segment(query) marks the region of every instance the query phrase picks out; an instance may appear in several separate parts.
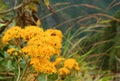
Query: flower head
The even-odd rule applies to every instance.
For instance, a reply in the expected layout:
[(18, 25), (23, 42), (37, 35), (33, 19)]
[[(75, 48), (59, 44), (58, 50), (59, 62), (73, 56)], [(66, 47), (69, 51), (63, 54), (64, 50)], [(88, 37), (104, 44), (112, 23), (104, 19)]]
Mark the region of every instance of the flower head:
[(16, 39), (21, 37), (22, 31), (22, 29), (18, 26), (14, 26), (12, 27), (6, 31), (2, 39), (2, 40), (4, 44), (8, 44), (9, 41), (15, 38), (16, 38)]
[(56, 58), (56, 59), (54, 63), (57, 67), (59, 65), (63, 62), (62, 61), (66, 60), (64, 58), (60, 57)]
[(69, 68), (68, 70), (66, 67), (64, 67), (59, 69), (59, 74), (62, 75), (66, 75), (70, 74)]
[(69, 69), (72, 69), (79, 70), (79, 68), (78, 64), (75, 59), (70, 58), (70, 59), (65, 60), (64, 64), (64, 68), (65, 67)]
[(24, 30), (23, 31), (22, 38), (26, 41), (27, 41), (32, 38), (39, 35), (42, 35), (43, 31), (43, 29), (36, 26), (26, 26)]
[(11, 48), (7, 50), (8, 55), (9, 54), (13, 54), (14, 53), (16, 49), (15, 48)]

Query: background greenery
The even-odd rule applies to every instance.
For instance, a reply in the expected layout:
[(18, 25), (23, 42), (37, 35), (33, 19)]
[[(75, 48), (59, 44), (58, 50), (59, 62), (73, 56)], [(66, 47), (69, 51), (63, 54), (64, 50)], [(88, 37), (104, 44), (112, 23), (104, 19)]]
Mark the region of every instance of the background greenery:
[[(97, 72), (98, 70), (103, 71), (103, 74), (108, 74), (113, 75), (111, 74), (116, 74), (116, 76), (120, 73), (120, 50), (119, 52), (120, 46), (120, 27), (120, 1), (118, 0), (50, 0), (50, 4), (53, 9), (54, 13), (51, 12), (46, 6), (42, 4), (37, 6), (38, 7), (37, 16), (41, 19), (42, 25), (45, 28), (54, 28), (62, 30), (62, 31), (64, 35), (64, 39), (62, 51), (62, 56), (67, 57), (74, 57), (79, 63), (86, 62), (87, 62), (88, 66), (93, 66), (96, 68)], [(1, 46), (0, 59), (0, 71), (6, 72), (8, 71), (12, 71), (17, 66), (13, 67), (12, 64), (15, 62), (10, 61), (11, 57), (7, 56), (6, 52), (5, 51), (6, 48)], [(1, 12), (6, 9), (13, 8), (16, 1), (12, 0), (0, 0), (1, 7), (0, 12)], [(5, 21), (10, 20), (18, 13), (13, 12), (8, 14), (0, 15), (1, 21)], [(16, 21), (14, 21), (8, 26), (15, 25)], [(114, 81), (119, 81), (120, 77), (118, 77), (113, 80)], [(17, 6), (19, 3), (20, 5), (21, 0), (18, 0)], [(1, 29), (4, 25), (4, 23), (1, 23)], [(101, 80), (104, 81), (110, 81), (108, 80)], [(111, 72), (105, 72), (107, 71), (105, 70), (109, 71)], [(1, 79), (2, 77), (4, 75), (1, 75)]]

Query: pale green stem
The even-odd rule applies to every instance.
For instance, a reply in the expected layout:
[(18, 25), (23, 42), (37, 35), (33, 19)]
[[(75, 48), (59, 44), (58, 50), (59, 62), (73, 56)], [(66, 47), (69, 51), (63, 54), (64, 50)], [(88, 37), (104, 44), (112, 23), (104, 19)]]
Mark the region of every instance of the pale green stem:
[(27, 72), (29, 64), (29, 62), (27, 62), (24, 70), (19, 80), (17, 81), (22, 81), (22, 80)]
[(45, 81), (48, 81), (48, 76), (46, 74), (45, 79)]
[(18, 63), (18, 73), (17, 80), (15, 81), (19, 81), (20, 75), (20, 65)]

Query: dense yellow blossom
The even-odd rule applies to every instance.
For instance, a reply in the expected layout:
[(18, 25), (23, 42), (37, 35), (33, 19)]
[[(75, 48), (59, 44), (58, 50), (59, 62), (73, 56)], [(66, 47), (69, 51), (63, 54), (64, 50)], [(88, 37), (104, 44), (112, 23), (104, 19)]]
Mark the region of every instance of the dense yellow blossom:
[(50, 36), (45, 36), (44, 32), (42, 37), (41, 35), (31, 38), (28, 42), (29, 45), (40, 45), (38, 46), (50, 45), (50, 43), (54, 43), (52, 42), (51, 41)]
[(72, 69), (79, 70), (79, 66), (75, 59), (69, 58), (71, 59), (66, 59), (64, 63), (64, 67), (69, 68), (67, 69)]
[(22, 33), (22, 38), (26, 41), (27, 41), (32, 38), (39, 35), (39, 36), (43, 34), (43, 29), (39, 27), (35, 26), (26, 26)]
[(31, 46), (26, 46), (20, 50), (25, 54), (27, 54), (31, 56), (32, 57), (37, 57), (44, 58), (48, 58), (48, 59), (53, 55), (55, 54), (55, 49), (53, 47), (49, 46), (41, 46), (29, 45)]
[(32, 65), (36, 71), (38, 71), (42, 73), (56, 73), (56, 69), (54, 64), (49, 61), (48, 59), (44, 58), (42, 58), (42, 59), (38, 57), (39, 58), (31, 58), (30, 64), (32, 64)]
[(56, 54), (59, 55), (61, 53), (60, 49), (61, 51), (62, 43), (62, 38), (56, 37), (58, 36), (54, 37), (50, 35), (49, 36), (47, 32), (47, 34), (43, 32), (43, 34), (32, 38), (28, 41), (28, 45), (35, 45), (43, 47), (47, 47), (45, 46), (50, 47), (54, 49), (54, 53), (52, 54)]
[(6, 31), (4, 36), (3, 36), (2, 40), (4, 44), (8, 44), (9, 41), (15, 38), (20, 38), (22, 33), (22, 29), (18, 26), (14, 26), (12, 27)]
[(59, 75), (66, 75), (70, 74), (70, 71), (65, 67), (61, 68), (59, 70)]
[(26, 55), (29, 55), (29, 53), (32, 53), (32, 49), (31, 51), (32, 47), (35, 48), (32, 46), (25, 46), (19, 51), (22, 53)]

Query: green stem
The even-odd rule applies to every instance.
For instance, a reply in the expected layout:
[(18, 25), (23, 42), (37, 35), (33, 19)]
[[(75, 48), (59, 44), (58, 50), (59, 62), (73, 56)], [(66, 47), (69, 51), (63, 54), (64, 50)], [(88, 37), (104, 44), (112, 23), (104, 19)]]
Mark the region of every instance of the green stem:
[(18, 63), (18, 73), (17, 80), (15, 81), (19, 81), (20, 75), (20, 65)]
[(45, 81), (48, 81), (48, 76), (46, 74), (45, 79)]
[(22, 80), (27, 72), (29, 64), (29, 62), (26, 62), (26, 65), (24, 70), (19, 80), (17, 81), (22, 81)]

